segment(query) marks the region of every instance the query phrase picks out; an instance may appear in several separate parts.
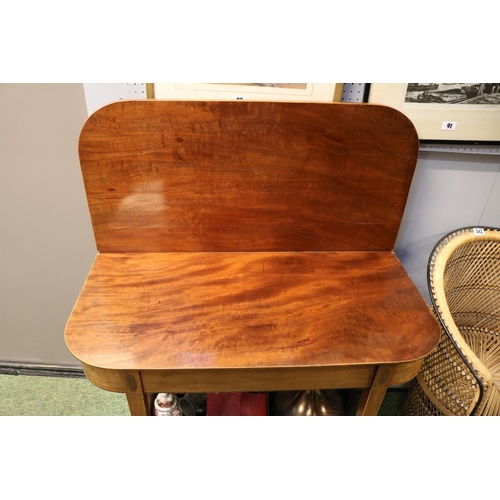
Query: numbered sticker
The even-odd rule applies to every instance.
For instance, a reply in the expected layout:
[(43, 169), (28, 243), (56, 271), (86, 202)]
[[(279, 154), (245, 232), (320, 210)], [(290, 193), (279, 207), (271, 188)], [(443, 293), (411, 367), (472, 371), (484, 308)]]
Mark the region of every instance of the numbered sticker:
[(457, 126), (457, 122), (443, 122), (442, 125), (441, 130), (453, 131), (455, 130)]
[(232, 95), (232, 99), (237, 100), (245, 100), (245, 97), (240, 95), (234, 95), (233, 97)]
[(482, 228), (474, 228), (474, 234), (477, 235), (484, 235), (484, 229)]

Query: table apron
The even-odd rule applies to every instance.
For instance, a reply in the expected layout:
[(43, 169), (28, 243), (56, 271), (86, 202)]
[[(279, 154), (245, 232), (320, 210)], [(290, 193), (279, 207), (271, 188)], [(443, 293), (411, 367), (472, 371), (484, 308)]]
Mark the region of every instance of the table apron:
[(320, 389), (331, 389), (366, 388), (371, 386), (378, 366), (388, 366), (391, 379), (387, 381), (387, 386), (393, 386), (407, 382), (416, 376), (424, 359), (419, 359), (408, 362), (386, 365), (375, 364), (310, 367), (262, 368), (192, 369), (139, 370), (141, 369), (113, 370), (95, 367), (82, 363), (86, 376), (95, 386), (108, 391), (124, 393), (128, 392), (126, 380), (127, 374), (136, 373), (142, 382), (143, 393), (172, 392), (176, 393), (219, 392), (246, 392)]

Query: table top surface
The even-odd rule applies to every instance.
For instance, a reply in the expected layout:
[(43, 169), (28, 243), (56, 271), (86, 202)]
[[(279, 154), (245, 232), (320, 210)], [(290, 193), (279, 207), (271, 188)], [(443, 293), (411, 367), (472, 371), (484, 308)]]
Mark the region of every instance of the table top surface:
[(85, 124), (80, 137), (79, 152), (88, 203), (98, 250), (102, 253), (181, 251), (286, 251), (393, 250), (418, 155), (418, 138), (411, 122), (396, 110), (384, 106), (335, 103), (202, 102), (143, 101), (118, 102), (98, 110)]
[(359, 364), (402, 363), (416, 360), (428, 354), (438, 342), (439, 329), (426, 304), (394, 253), (383, 252), (217, 252), (98, 254), (67, 325), (66, 342), (72, 353), (87, 365), (115, 370), (247, 368), (352, 365)]
[(79, 153), (90, 216), (99, 252), (65, 329), (66, 343), (72, 353), (86, 365), (113, 370), (193, 370), (319, 367), (415, 362), (430, 352), (439, 340), (439, 328), (428, 307), (393, 251), (418, 155), (418, 136), (409, 118), (392, 108), (367, 104), (240, 102), (185, 102), (145, 100), (119, 102), (100, 109), (89, 118), (80, 134)]

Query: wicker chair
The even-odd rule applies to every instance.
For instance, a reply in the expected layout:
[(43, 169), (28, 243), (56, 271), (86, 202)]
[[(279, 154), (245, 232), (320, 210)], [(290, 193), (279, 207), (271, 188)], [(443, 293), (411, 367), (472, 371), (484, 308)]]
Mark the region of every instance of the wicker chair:
[(435, 350), (427, 356), (417, 377), (412, 381), (407, 398), (398, 415), (500, 415), (500, 228), (466, 227), (448, 234), (439, 241), (430, 255), (428, 266), (428, 283), (433, 309), (442, 327), (441, 340)]

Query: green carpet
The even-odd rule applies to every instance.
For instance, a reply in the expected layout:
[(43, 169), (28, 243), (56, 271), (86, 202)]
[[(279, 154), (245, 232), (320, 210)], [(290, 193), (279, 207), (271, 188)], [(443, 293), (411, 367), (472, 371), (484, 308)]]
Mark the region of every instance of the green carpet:
[(0, 375), (0, 416), (123, 416), (130, 415), (125, 395), (101, 390), (93, 385), (85, 378), (6, 375), (5, 375)]
[[(0, 374), (0, 416), (126, 416), (130, 415), (125, 395), (102, 390), (94, 386), (85, 378), (50, 376), (22, 375), (10, 375)], [(406, 395), (405, 391), (393, 391), (388, 391), (379, 411), (379, 416), (395, 416)], [(354, 415), (359, 397), (359, 391), (346, 409), (346, 416)], [(347, 398), (343, 391), (343, 399)]]

